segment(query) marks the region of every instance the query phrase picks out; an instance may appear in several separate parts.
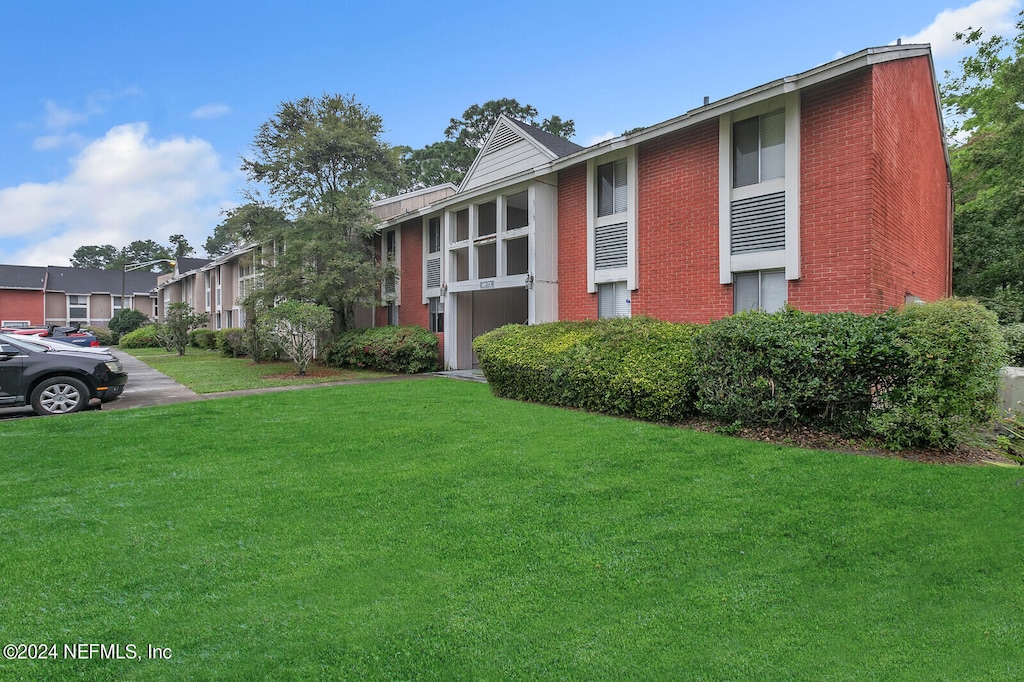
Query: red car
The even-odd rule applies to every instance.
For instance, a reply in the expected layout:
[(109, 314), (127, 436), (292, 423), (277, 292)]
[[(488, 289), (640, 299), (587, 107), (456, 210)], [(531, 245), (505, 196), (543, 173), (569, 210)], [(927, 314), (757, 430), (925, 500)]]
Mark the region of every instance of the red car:
[(90, 347), (99, 347), (100, 343), (97, 337), (90, 333), (80, 331), (80, 325), (68, 326), (58, 326), (53, 324), (38, 328), (0, 329), (0, 332), (12, 334), (45, 337), (51, 337), (77, 346)]

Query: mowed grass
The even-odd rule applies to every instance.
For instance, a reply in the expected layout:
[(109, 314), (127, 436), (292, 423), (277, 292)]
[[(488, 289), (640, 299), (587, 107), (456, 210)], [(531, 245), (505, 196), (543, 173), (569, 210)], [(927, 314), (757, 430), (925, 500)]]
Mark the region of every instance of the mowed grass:
[(1006, 468), (937, 466), (899, 460), (805, 451), (493, 398), (485, 385), (436, 379), (330, 387), (151, 408), (0, 422), (0, 643), (95, 643), (169, 647), (171, 660), (0, 660), (0, 679), (598, 679), (1003, 680), (1024, 678), (1024, 471)]
[(255, 363), (249, 358), (236, 358), (224, 357), (220, 352), (189, 348), (183, 357), (162, 349), (144, 348), (125, 351), (198, 393), (202, 394), (216, 392), (344, 381), (388, 376), (388, 373), (365, 370), (354, 370), (311, 365), (306, 376), (298, 376), (295, 364), (290, 361), (279, 361)]

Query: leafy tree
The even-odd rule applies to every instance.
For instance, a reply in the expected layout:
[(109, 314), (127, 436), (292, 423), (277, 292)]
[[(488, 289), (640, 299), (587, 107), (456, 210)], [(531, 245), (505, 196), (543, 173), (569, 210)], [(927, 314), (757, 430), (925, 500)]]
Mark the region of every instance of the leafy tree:
[(263, 205), (268, 219), (248, 224), (254, 241), (274, 248), (273, 257), (264, 260), (260, 287), (244, 302), (249, 307), (258, 299), (269, 305), (280, 299), (308, 300), (332, 309), (341, 328), (353, 326), (356, 306), (374, 303), (379, 296), (380, 284), (395, 268), (377, 263), (373, 240), (376, 220), (370, 210), (370, 199), (395, 190), (400, 178), (397, 152), (382, 140), (383, 120), (349, 96), (326, 95), (282, 103), (274, 117), (260, 127), (253, 143), (254, 157), (243, 159), (243, 168), (252, 182), (264, 186), (270, 199), (266, 204), (251, 190), (249, 196), (251, 203)]
[(325, 306), (294, 300), (285, 300), (267, 312), (266, 321), (276, 338), (296, 365), (298, 375), (304, 375), (315, 353), (318, 337), (331, 328), (333, 315), (332, 311)]
[(174, 257), (178, 260), (193, 255), (195, 250), (184, 236), (180, 234), (170, 236), (169, 241), (174, 248)]
[(405, 160), (406, 169), (414, 187), (423, 187), (450, 182), (457, 184), (464, 178), (480, 149), (501, 115), (535, 126), (549, 133), (568, 139), (575, 135), (575, 125), (573, 120), (554, 115), (539, 122), (537, 109), (529, 104), (520, 104), (516, 99), (505, 98), (472, 105), (464, 111), (461, 118), (452, 118), (444, 132), (446, 139), (411, 152)]
[[(124, 265), (162, 259), (170, 259), (174, 257), (171, 249), (152, 240), (135, 240), (125, 247), (119, 249), (112, 245), (86, 245), (78, 247), (73, 253), (71, 260), (72, 267), (121, 270)], [(166, 263), (154, 264), (152, 270), (163, 273), (171, 271), (171, 266)], [(188, 253), (194, 252), (182, 235), (176, 235), (171, 239), (180, 238)]]
[(165, 346), (169, 351), (176, 350), (179, 355), (184, 355), (189, 341), (189, 332), (202, 326), (209, 322), (209, 315), (205, 313), (196, 313), (190, 305), (184, 302), (176, 302), (168, 305), (165, 314), (165, 319), (160, 329)]
[(1004, 322), (1024, 320), (1024, 151), (1024, 15), (1022, 11), (1014, 37), (984, 37), (982, 29), (970, 29), (956, 35), (956, 39), (975, 48), (974, 53), (961, 60), (959, 74), (946, 73), (942, 94), (951, 142), (950, 156), (955, 194), (954, 233), (954, 290), (957, 294), (977, 297), (998, 313)]
[(109, 245), (86, 245), (78, 247), (74, 252), (70, 260), (72, 267), (81, 268), (120, 269), (121, 264), (111, 267), (111, 263), (119, 263), (120, 255), (116, 246)]
[(264, 229), (273, 225), (282, 226), (288, 222), (283, 211), (261, 203), (250, 202), (224, 212), (225, 218), (214, 228), (214, 234), (206, 240), (204, 247), (209, 257), (213, 258), (224, 255), (254, 241), (254, 234), (257, 229)]

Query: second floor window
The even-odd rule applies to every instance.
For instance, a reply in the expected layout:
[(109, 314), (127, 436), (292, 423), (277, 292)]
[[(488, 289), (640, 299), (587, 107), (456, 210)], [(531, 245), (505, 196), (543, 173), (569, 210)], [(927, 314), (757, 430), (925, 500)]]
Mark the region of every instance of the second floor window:
[(733, 187), (741, 187), (755, 184), (768, 180), (785, 177), (785, 119), (784, 110), (778, 110), (767, 114), (746, 119), (733, 124)]

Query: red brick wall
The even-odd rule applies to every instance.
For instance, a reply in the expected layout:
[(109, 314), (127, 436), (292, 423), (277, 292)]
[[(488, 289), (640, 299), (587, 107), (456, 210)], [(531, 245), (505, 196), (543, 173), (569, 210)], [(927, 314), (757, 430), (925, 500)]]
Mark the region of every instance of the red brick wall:
[(930, 301), (951, 295), (951, 268), (949, 189), (929, 60), (925, 57), (879, 64), (873, 71), (875, 163), (874, 167), (875, 197), (873, 221), (872, 293), (882, 307), (901, 305), (908, 293)]
[(429, 306), (423, 303), (423, 231), (422, 218), (401, 223), (400, 236), (401, 277), (399, 281), (401, 303), (399, 313), (399, 324), (404, 325), (416, 325), (429, 329)]
[(872, 186), (872, 136), (871, 77), (869, 71), (864, 71), (805, 91), (801, 101), (801, 280), (789, 282), (789, 303), (808, 312), (847, 311), (866, 313), (881, 309), (870, 288), (871, 270), (870, 226), (873, 197)]
[(638, 289), (632, 293), (632, 315), (647, 315), (668, 321), (705, 323), (732, 313), (732, 289), (718, 282), (719, 238), (718, 194), (719, 128), (717, 121), (710, 121), (691, 129), (659, 138), (641, 146), (638, 152)]
[(801, 128), (801, 280), (789, 284), (789, 302), (799, 309), (814, 312), (832, 311), (881, 312), (903, 304), (908, 293), (930, 301), (951, 294), (948, 184), (929, 61), (923, 57), (881, 64), (843, 79), (808, 90), (802, 97)]
[(558, 183), (558, 293), (559, 304), (558, 318), (566, 320), (597, 319), (597, 296), (587, 292), (587, 210), (586, 163), (581, 164), (559, 172)]
[(44, 325), (43, 300), (43, 291), (28, 291), (8, 289), (0, 289), (0, 320), (17, 321), (27, 320), (33, 325)]

